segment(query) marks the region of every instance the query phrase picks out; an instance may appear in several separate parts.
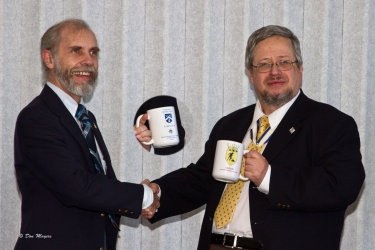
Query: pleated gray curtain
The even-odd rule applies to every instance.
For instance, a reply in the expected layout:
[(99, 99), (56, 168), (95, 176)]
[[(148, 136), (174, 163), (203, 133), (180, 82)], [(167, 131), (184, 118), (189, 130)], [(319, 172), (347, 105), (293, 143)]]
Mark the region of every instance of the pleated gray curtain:
[[(276, 24), (288, 27), (298, 36), (301, 42), (304, 62), (303, 90), (310, 98), (328, 103), (354, 117), (360, 133), (363, 158), (367, 176), (362, 192), (357, 200), (347, 211), (341, 249), (348, 250), (374, 249), (375, 243), (374, 187), (375, 105), (375, 28), (375, 0), (279, 0), (123, 0), (26, 0), (22, 1), (2, 0), (0, 4), (0, 226), (0, 249), (13, 249), (19, 233), (21, 199), (15, 178), (13, 154), (13, 137), (16, 118), (20, 110), (40, 92), (43, 87), (39, 46), (40, 38), (48, 27), (66, 18), (81, 18), (87, 21), (95, 32), (101, 49), (98, 85), (93, 96), (87, 99), (88, 107), (96, 116), (111, 156), (117, 176), (120, 180), (139, 183), (146, 178), (153, 179), (198, 160), (203, 151), (204, 145), (213, 126), (220, 117), (255, 102), (255, 97), (245, 73), (244, 56), (247, 38), (255, 30), (265, 25)], [(182, 122), (186, 131), (185, 148), (178, 153), (168, 156), (153, 155), (141, 149), (133, 135), (132, 123), (137, 110), (144, 101), (159, 95), (169, 95), (177, 98)], [(153, 225), (142, 219), (123, 218), (118, 241), (118, 249), (141, 250), (187, 250), (196, 249), (204, 207), (190, 213), (168, 219)]]

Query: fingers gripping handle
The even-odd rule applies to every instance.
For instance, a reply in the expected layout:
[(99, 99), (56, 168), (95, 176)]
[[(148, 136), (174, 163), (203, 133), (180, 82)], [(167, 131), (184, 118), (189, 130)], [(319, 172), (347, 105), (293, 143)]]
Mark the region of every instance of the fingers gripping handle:
[[(141, 119), (143, 115), (142, 115), (138, 116), (138, 117), (136, 121), (136, 128), (138, 128), (140, 124), (140, 119)], [(152, 139), (148, 142), (142, 142), (142, 144), (146, 145), (150, 145), (154, 143), (154, 140)], [(150, 115), (148, 115), (148, 120), (150, 119)]]
[[(240, 174), (239, 177), (240, 180), (244, 181), (248, 181), (250, 179), (243, 176)], [(244, 150), (243, 153), (244, 155), (250, 151), (251, 150)]]

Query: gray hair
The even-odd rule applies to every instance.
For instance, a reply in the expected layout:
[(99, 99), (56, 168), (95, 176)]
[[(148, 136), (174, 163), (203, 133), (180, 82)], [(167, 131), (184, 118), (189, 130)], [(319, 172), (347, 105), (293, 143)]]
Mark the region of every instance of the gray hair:
[(300, 67), (303, 63), (300, 47), (300, 43), (297, 37), (293, 33), (290, 29), (281, 26), (275, 25), (270, 25), (261, 28), (252, 33), (248, 40), (246, 49), (245, 64), (246, 68), (252, 70), (252, 64), (254, 57), (254, 49), (257, 44), (262, 41), (272, 36), (281, 36), (287, 38), (291, 40), (294, 52), (297, 62), (297, 66)]
[[(60, 22), (54, 25), (47, 30), (44, 34), (41, 39), (40, 49), (40, 53), (41, 53), (45, 50), (50, 50), (54, 59), (56, 54), (58, 46), (60, 45), (62, 39), (61, 38), (61, 31), (65, 28), (69, 27), (70, 28), (74, 30), (72, 31), (88, 30), (92, 32), (91, 28), (89, 26), (84, 20), (78, 19), (67, 19), (65, 20)], [(43, 61), (42, 62), (42, 66), (45, 79), (49, 78), (48, 77), (49, 68), (45, 65)]]

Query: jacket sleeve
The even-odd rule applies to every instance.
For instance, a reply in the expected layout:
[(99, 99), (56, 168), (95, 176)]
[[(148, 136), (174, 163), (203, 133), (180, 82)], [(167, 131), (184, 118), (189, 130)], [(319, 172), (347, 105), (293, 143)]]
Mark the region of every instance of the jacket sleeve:
[(205, 149), (204, 153), (195, 164), (191, 164), (185, 168), (181, 168), (165, 175), (162, 177), (153, 181), (159, 185), (161, 189), (161, 198), (160, 200), (161, 206), (158, 211), (150, 221), (153, 223), (167, 217), (182, 214), (193, 210), (207, 203), (209, 196), (212, 183), (214, 181), (212, 177), (212, 172), (217, 136), (220, 130), (220, 120), (213, 129), (208, 140), (205, 144)]
[[(109, 179), (104, 175), (90, 171), (90, 158), (87, 158), (81, 146), (68, 129), (61, 124), (59, 116), (52, 113), (46, 108), (36, 107), (30, 107), (23, 110), (20, 114), (16, 123), (15, 138), (15, 163), (17, 174), (18, 184), (23, 187), (21, 190), (30, 190), (27, 192), (40, 192), (33, 189), (46, 189), (56, 197), (65, 207), (77, 207), (89, 210), (127, 216), (135, 218), (141, 213), (143, 196), (144, 190), (142, 185), (122, 182), (115, 179)], [(132, 211), (132, 213), (123, 214), (123, 210)]]
[[(241, 142), (251, 122), (254, 105), (236, 111), (223, 117), (216, 123), (211, 132), (208, 140), (205, 144), (204, 153), (195, 164), (191, 164), (187, 167), (176, 170), (154, 181), (161, 187), (161, 198), (160, 200), (161, 206), (158, 211), (150, 221), (154, 222), (164, 218), (188, 212), (201, 206), (207, 203), (214, 206), (220, 199), (226, 183), (214, 180), (212, 176), (212, 172), (215, 154), (216, 144), (217, 140), (229, 140)], [(236, 126), (234, 130), (234, 123)]]

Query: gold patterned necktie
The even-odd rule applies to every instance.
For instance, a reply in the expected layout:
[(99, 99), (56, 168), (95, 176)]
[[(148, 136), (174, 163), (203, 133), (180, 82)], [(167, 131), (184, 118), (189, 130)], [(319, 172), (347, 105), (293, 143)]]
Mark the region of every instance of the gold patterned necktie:
[[(224, 192), (217, 208), (214, 215), (215, 222), (218, 229), (223, 227), (230, 223), (232, 220), (234, 212), (239, 200), (240, 195), (245, 184), (244, 181), (239, 180), (238, 182), (234, 183), (227, 184), (227, 186)], [(267, 116), (262, 116), (257, 122), (257, 139), (256, 137), (257, 142), (260, 141), (270, 128), (269, 120)], [(252, 140), (248, 146), (247, 146), (246, 150), (255, 150), (261, 152), (264, 144), (259, 146), (258, 147)], [(244, 175), (245, 159), (244, 156), (242, 160), (241, 171), (241, 175), (245, 176)]]

